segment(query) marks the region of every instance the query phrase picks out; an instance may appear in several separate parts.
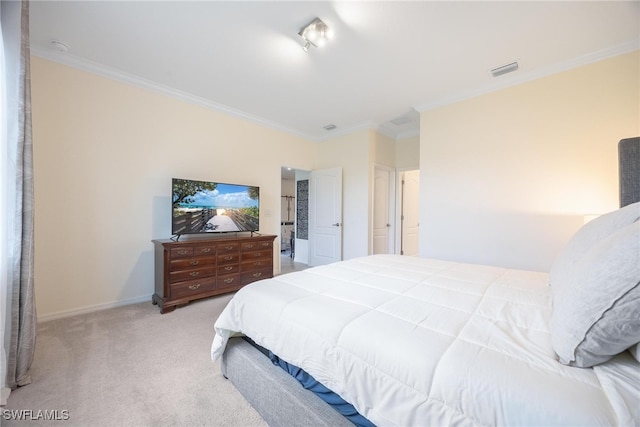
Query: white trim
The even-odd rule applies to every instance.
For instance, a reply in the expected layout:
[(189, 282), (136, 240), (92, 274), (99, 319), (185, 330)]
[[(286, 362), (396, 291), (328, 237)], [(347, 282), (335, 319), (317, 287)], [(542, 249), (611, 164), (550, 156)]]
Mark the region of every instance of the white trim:
[(495, 80), (488, 84), (466, 91), (461, 92), (414, 107), (417, 111), (422, 112), (434, 109), (510, 87), (514, 86), (572, 69), (583, 66), (640, 49), (640, 40), (634, 39), (609, 48), (586, 54), (557, 63), (535, 69), (531, 71), (520, 74), (509, 74)]
[(96, 304), (62, 311), (51, 313), (46, 315), (38, 316), (38, 323), (79, 315), (86, 314), (107, 309), (145, 302), (151, 303), (152, 295), (146, 295), (128, 299), (115, 301), (107, 303)]
[(47, 50), (32, 46), (31, 54), (38, 57), (98, 75), (103, 77), (149, 90), (212, 110), (226, 114), (262, 125), (270, 128), (307, 139), (318, 141), (315, 137), (266, 119), (243, 112), (189, 93), (166, 86), (95, 62), (67, 53), (61, 53), (51, 50)]
[(320, 142), (340, 136), (346, 135), (362, 129), (375, 129), (376, 124), (371, 121), (361, 123), (336, 131), (328, 131), (324, 136), (314, 136), (250, 114), (216, 103), (195, 95), (153, 82), (139, 77), (68, 53), (62, 53), (49, 49), (44, 49), (34, 46), (31, 50), (31, 54), (41, 58), (117, 81), (152, 91), (209, 109), (252, 122), (315, 142)]
[[(407, 131), (398, 135), (392, 135), (382, 129), (372, 121), (368, 121), (320, 136), (308, 134), (260, 117), (249, 114), (195, 95), (162, 85), (68, 53), (62, 53), (49, 49), (43, 49), (32, 45), (31, 54), (38, 57), (92, 73), (114, 80), (140, 87), (215, 111), (223, 113), (315, 142), (320, 142), (340, 136), (346, 135), (362, 129), (375, 130), (395, 140), (418, 135), (419, 131)], [(521, 74), (510, 74), (474, 89), (468, 90), (412, 107), (419, 112), (426, 111), (534, 80), (554, 74), (640, 49), (640, 40), (634, 39), (615, 46), (590, 53)]]

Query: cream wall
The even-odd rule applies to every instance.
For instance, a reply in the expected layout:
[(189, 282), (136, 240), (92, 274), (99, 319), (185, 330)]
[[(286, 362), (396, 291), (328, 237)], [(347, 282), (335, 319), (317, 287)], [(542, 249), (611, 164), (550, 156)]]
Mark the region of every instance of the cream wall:
[(545, 270), (558, 249), (582, 221), (582, 214), (608, 211), (617, 205), (617, 169), (615, 147), (618, 139), (638, 134), (638, 53), (634, 53), (421, 114), (421, 137), (396, 141), (393, 155), (389, 141), (372, 131), (363, 130), (317, 143), (139, 88), (38, 58), (32, 58), (32, 89), (36, 205), (36, 301), (41, 320), (123, 304), (148, 300), (153, 292), (153, 268), (152, 239), (169, 237), (170, 177), (214, 179), (257, 185), (261, 188), (261, 232), (280, 234), (281, 165), (307, 170), (339, 166), (343, 167), (343, 257), (347, 259), (368, 254), (369, 241), (372, 162), (394, 159), (395, 168), (422, 168), (421, 247), (424, 255)]
[(311, 170), (317, 144), (297, 137), (178, 100), (35, 57), (31, 63), (35, 178), (35, 269), (37, 310), (40, 320), (117, 305), (148, 300), (153, 292), (153, 266), (152, 239), (170, 237), (170, 181), (172, 177), (219, 180), (261, 186), (261, 232), (278, 235), (280, 230), (281, 166), (285, 164)]
[(372, 159), (373, 163), (391, 168), (395, 168), (396, 164), (396, 145), (395, 140), (374, 131), (370, 131), (372, 154)]
[(419, 169), (420, 157), (419, 155), (420, 151), (420, 135), (399, 139), (395, 141), (395, 167), (399, 170)]
[(548, 271), (554, 258), (567, 240), (583, 222), (583, 215), (612, 211), (618, 207), (617, 143), (620, 139), (640, 135), (640, 56), (637, 51), (443, 107), (421, 113), (420, 158), (421, 180), (421, 255), (543, 271)]

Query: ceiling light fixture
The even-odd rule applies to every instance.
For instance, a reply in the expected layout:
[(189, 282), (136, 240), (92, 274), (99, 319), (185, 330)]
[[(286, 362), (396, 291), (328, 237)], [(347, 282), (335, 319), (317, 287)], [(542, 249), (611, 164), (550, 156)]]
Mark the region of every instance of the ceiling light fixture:
[(328, 40), (332, 39), (334, 35), (332, 30), (321, 20), (316, 18), (300, 30), (298, 34), (304, 39), (305, 43), (303, 50), (307, 53), (311, 45), (318, 47), (322, 47)]

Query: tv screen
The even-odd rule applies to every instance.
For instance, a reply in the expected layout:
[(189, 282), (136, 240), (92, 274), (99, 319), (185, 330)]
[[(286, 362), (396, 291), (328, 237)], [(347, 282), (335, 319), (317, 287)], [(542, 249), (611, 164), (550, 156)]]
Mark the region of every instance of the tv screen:
[(210, 181), (200, 181), (172, 178), (172, 234), (179, 236), (183, 234), (259, 231), (259, 187)]

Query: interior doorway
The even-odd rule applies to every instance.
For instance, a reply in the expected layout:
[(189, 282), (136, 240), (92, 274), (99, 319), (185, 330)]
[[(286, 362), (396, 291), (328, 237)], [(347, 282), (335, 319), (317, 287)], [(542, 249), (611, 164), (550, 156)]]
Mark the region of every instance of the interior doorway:
[(281, 251), (280, 256), (280, 274), (301, 270), (308, 267), (308, 180), (309, 172), (286, 167), (281, 167), (281, 191), (280, 232), (279, 239)]
[(374, 165), (374, 181), (372, 211), (371, 244), (370, 249), (372, 254), (384, 254), (391, 253), (414, 256), (419, 254), (419, 192), (420, 170), (396, 170), (384, 166)]

